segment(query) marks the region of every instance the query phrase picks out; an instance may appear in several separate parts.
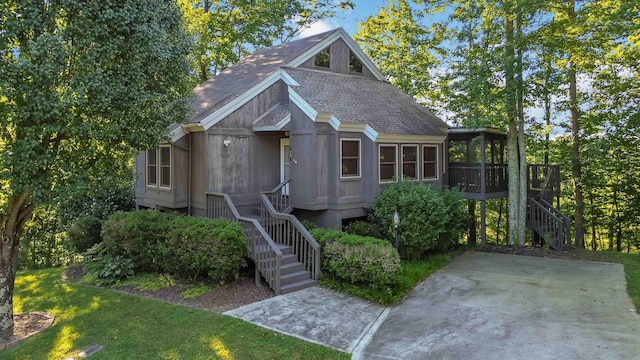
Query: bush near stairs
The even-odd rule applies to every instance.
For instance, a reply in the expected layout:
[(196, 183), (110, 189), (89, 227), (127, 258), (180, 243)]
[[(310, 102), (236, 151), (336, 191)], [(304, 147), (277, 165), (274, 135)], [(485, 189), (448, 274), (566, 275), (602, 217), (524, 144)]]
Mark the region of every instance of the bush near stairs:
[(108, 252), (111, 256), (119, 255), (132, 259), (135, 270), (152, 271), (159, 271), (193, 280), (197, 277), (205, 275), (217, 282), (223, 282), (236, 276), (241, 268), (245, 266), (244, 255), (247, 249), (244, 233), (239, 225), (227, 220), (184, 216), (152, 210), (123, 212), (114, 213), (104, 222), (102, 236)]
[(323, 272), (351, 283), (366, 284), (376, 287), (382, 287), (396, 283), (400, 268), (400, 259), (396, 250), (389, 242), (371, 237), (359, 236), (337, 231), (322, 229), (313, 229), (309, 231), (321, 245), (322, 262)]

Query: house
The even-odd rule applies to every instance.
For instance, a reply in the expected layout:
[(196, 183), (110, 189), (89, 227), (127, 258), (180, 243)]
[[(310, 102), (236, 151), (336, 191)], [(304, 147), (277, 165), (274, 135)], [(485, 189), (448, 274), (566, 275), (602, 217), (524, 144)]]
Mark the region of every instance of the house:
[(445, 169), (444, 145), (448, 126), (427, 109), (389, 83), (384, 76), (342, 28), (260, 50), (194, 89), (194, 115), (186, 122), (172, 127), (170, 142), (140, 155), (136, 159), (136, 200), (139, 206), (178, 209), (197, 216), (206, 216), (206, 192), (227, 193), (240, 214), (251, 214), (260, 204), (259, 194), (291, 179), (280, 191), (289, 198), (293, 213), (301, 219), (308, 219), (324, 227), (340, 229), (344, 220), (365, 216), (381, 186), (405, 177), (441, 186)]
[[(193, 114), (188, 121), (170, 127), (170, 141), (137, 155), (135, 163), (135, 195), (138, 206), (181, 211), (189, 215), (227, 218), (238, 222), (244, 229), (249, 247), (249, 254), (256, 266), (256, 280), (263, 276), (278, 295), (312, 285), (320, 272), (320, 246), (298, 220), (309, 220), (322, 227), (339, 229), (346, 220), (365, 216), (382, 186), (407, 178), (439, 187), (460, 186), (467, 198), (481, 200), (484, 240), (484, 200), (507, 196), (507, 174), (503, 159), (505, 134), (491, 130), (452, 129), (450, 136), (452, 147), (448, 147), (448, 126), (430, 111), (390, 84), (344, 30), (338, 29), (257, 51), (193, 89)], [(549, 224), (562, 221), (549, 203), (538, 203), (532, 198), (530, 224), (540, 235), (561, 234), (565, 227)], [(538, 180), (538, 193), (545, 193), (551, 182)], [(492, 154), (490, 161), (484, 161), (487, 153)], [(546, 169), (535, 173), (550, 174)], [(451, 168), (447, 165), (452, 154)]]

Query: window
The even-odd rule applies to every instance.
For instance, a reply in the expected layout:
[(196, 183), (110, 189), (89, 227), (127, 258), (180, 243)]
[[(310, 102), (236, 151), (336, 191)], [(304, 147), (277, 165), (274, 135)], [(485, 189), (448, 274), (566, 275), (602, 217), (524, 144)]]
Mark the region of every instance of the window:
[(360, 177), (360, 139), (341, 139), (341, 178), (355, 178)]
[(159, 185), (162, 188), (171, 188), (171, 145), (163, 145), (156, 149), (149, 150), (146, 152), (147, 156), (147, 185), (155, 187)]
[(379, 145), (379, 182), (390, 182), (397, 180), (396, 168), (397, 169), (396, 163), (397, 159), (396, 153), (397, 153), (397, 145)]
[(160, 187), (169, 188), (171, 187), (171, 146), (162, 146), (159, 148), (160, 158)]
[(438, 179), (438, 150), (438, 146), (429, 146), (425, 145), (423, 148), (423, 179)]
[(147, 186), (157, 186), (157, 153), (156, 149), (152, 149), (147, 151)]
[(327, 47), (316, 54), (314, 61), (314, 65), (318, 67), (326, 68), (330, 68), (330, 47)]
[(355, 55), (351, 50), (350, 52), (349, 65), (349, 69), (351, 72), (362, 73), (363, 71), (363, 67), (362, 63)]
[(402, 145), (402, 178), (418, 179), (418, 145)]

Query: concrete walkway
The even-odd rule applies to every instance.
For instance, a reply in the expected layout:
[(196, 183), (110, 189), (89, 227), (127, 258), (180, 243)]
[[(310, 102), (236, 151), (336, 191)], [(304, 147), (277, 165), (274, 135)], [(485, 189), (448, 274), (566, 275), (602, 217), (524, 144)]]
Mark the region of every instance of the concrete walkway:
[(332, 291), (316, 287), (246, 306), (226, 313), (265, 327), (352, 353), (354, 359), (637, 359), (640, 353), (640, 318), (627, 294), (622, 265), (616, 264), (563, 260), (510, 255), (469, 252), (459, 257), (421, 284), (400, 303), (385, 309), (379, 306)]

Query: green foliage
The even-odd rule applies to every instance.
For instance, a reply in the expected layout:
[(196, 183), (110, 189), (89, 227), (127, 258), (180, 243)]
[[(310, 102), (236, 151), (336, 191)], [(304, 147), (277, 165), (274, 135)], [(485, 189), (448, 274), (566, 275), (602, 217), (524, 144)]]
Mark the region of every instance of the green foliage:
[(127, 184), (104, 184), (93, 186), (90, 191), (83, 189), (74, 192), (77, 194), (69, 196), (66, 200), (62, 201), (57, 204), (57, 214), (62, 224), (68, 224), (81, 217), (90, 216), (103, 220), (112, 214), (117, 211), (130, 211), (135, 209), (135, 202), (133, 190), (130, 179), (127, 179)]
[(73, 255), (69, 249), (64, 245), (63, 233), (60, 232), (57, 217), (52, 207), (43, 207), (36, 210), (32, 219), (27, 223), (20, 251), (19, 266), (33, 269), (64, 266), (72, 262)]
[(110, 254), (118, 254), (131, 258), (136, 269), (143, 271), (158, 271), (170, 273), (177, 276), (193, 279), (205, 274), (215, 282), (223, 282), (237, 275), (239, 271), (245, 264), (243, 255), (246, 251), (246, 243), (244, 234), (240, 226), (227, 220), (190, 217), (150, 210), (129, 212), (117, 212), (110, 216), (104, 224), (102, 234), (107, 250)]
[(323, 271), (333, 275), (343, 281), (358, 284), (365, 284), (374, 288), (382, 289), (395, 282), (400, 264), (400, 260), (397, 253), (391, 244), (383, 240), (374, 238), (348, 234), (342, 232), (322, 229), (314, 229), (309, 231), (321, 245)]
[(175, 285), (176, 283), (172, 276), (167, 274), (145, 273), (136, 273), (135, 275), (129, 278), (120, 281), (117, 285), (124, 286), (132, 286), (141, 291), (154, 291)]
[(83, 266), (86, 274), (85, 281), (99, 286), (106, 286), (114, 284), (115, 282), (124, 278), (131, 277), (134, 273), (133, 262), (128, 258), (118, 255), (109, 254), (104, 243), (99, 243), (90, 248), (84, 253), (83, 260)]
[(452, 252), (430, 256), (420, 260), (402, 260), (397, 278), (394, 284), (385, 287), (381, 289), (359, 284), (355, 284), (343, 281), (326, 276), (321, 278), (319, 282), (324, 286), (374, 302), (384, 305), (391, 305), (402, 299), (405, 296), (419, 283), (424, 280), (431, 274), (449, 263), (460, 251), (452, 251)]
[(84, 252), (85, 251), (94, 245), (102, 241), (101, 235), (102, 225), (102, 221), (94, 216), (83, 216), (73, 222), (67, 231), (67, 241), (69, 246), (78, 253)]
[(304, 220), (301, 222), (304, 227), (309, 231), (315, 229), (319, 227), (314, 223), (310, 221), (306, 220)]
[(380, 232), (378, 227), (374, 222), (363, 221), (359, 220), (351, 223), (344, 229), (346, 233), (356, 235), (364, 236), (369, 237), (380, 238)]
[(456, 190), (439, 191), (423, 184), (410, 181), (403, 181), (385, 186), (378, 196), (372, 210), (372, 219), (379, 227), (382, 235), (390, 241), (394, 242), (394, 231), (393, 218), (394, 212), (398, 211), (401, 220), (399, 226), (400, 253), (403, 258), (418, 259), (425, 255), (430, 250), (444, 251), (457, 243), (466, 226), (466, 217), (465, 204)]
[(170, 223), (170, 228), (166, 236), (166, 241), (157, 244), (158, 264), (163, 271), (193, 280), (204, 273), (215, 282), (224, 282), (232, 277), (237, 277), (240, 269), (245, 265), (244, 257), (247, 247), (243, 230), (238, 224), (222, 219), (211, 219), (195, 217), (174, 216)]
[(183, 298), (188, 299), (194, 298), (205, 294), (211, 291), (214, 288), (210, 285), (206, 284), (201, 284), (197, 285), (194, 285), (188, 286), (186, 290), (181, 294), (183, 294)]

